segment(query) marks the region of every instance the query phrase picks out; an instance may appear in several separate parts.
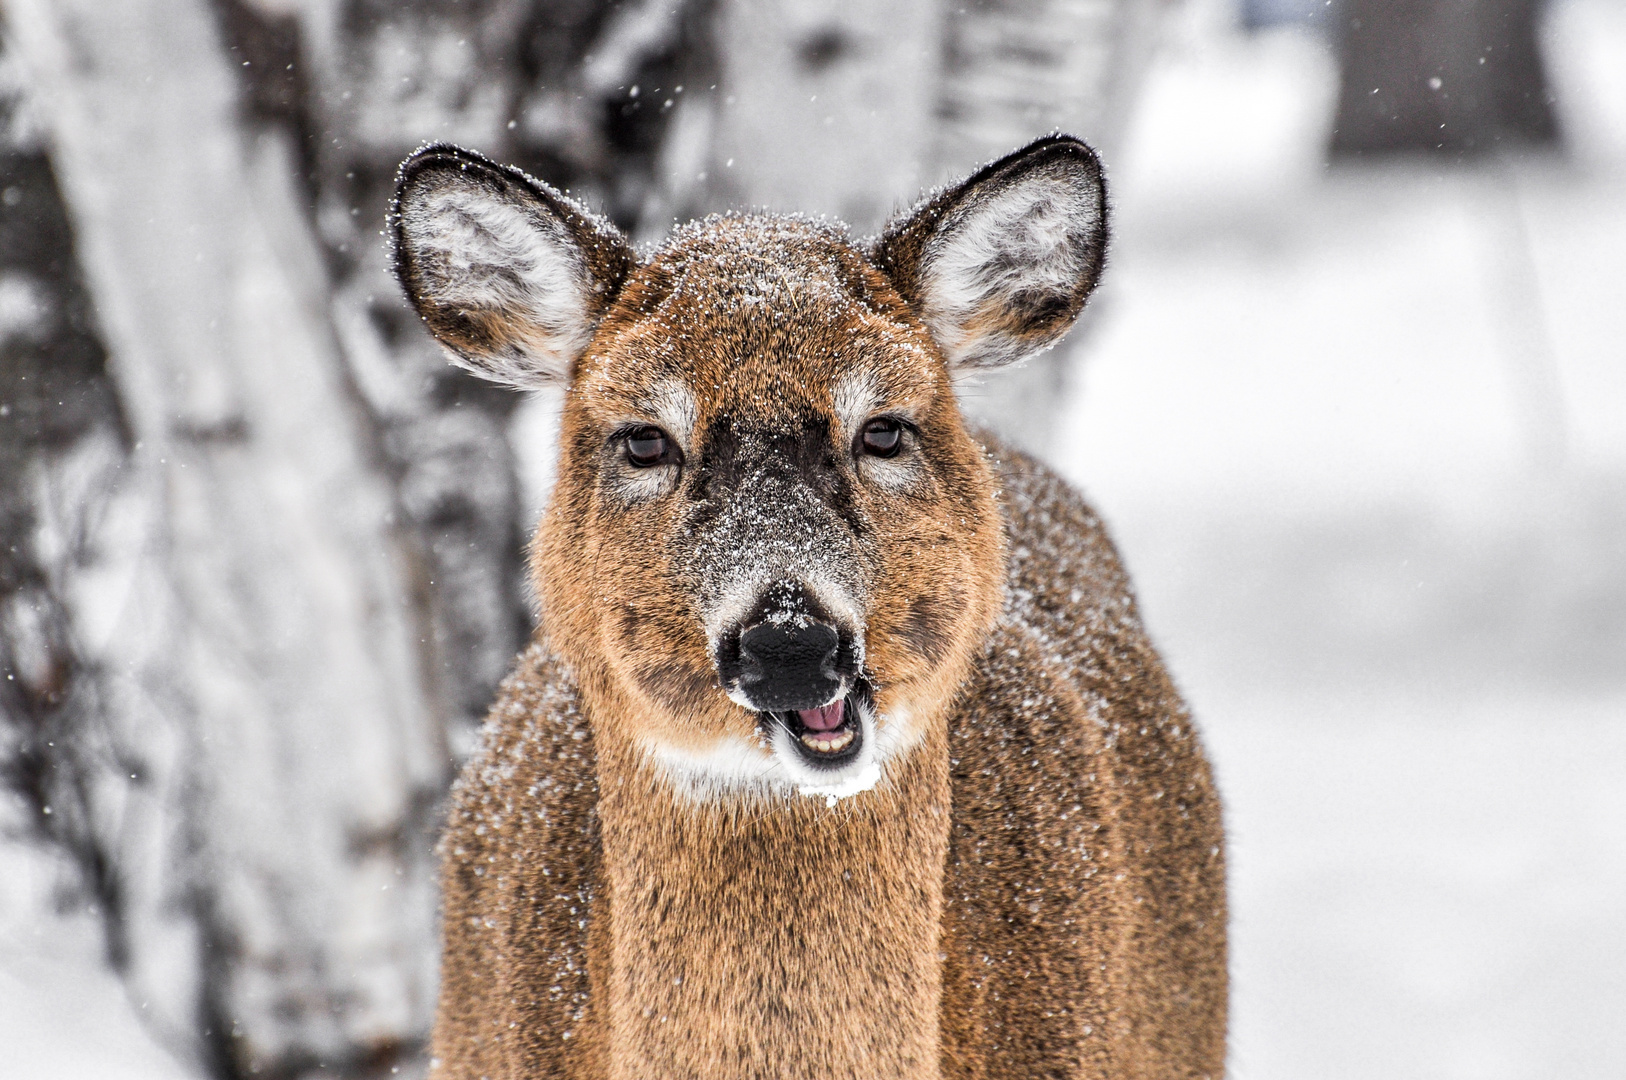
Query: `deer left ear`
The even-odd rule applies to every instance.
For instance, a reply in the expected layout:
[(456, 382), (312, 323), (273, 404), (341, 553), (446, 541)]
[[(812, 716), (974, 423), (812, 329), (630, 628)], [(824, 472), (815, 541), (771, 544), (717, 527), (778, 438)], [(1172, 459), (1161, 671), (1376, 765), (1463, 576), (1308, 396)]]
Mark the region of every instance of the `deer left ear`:
[(439, 143), (419, 150), (402, 164), (390, 216), (396, 274), (410, 302), (456, 363), (487, 379), (521, 390), (565, 382), (637, 259), (620, 231), (547, 185), (460, 147)]
[(1085, 143), (1069, 136), (1053, 134), (985, 167), (963, 182), (929, 197), (923, 204), (894, 220), (876, 241), (870, 255), (919, 314), (956, 374), (1008, 364), (1056, 343), (1075, 322), (1102, 271), (1107, 243), (1106, 187), (1098, 157)]

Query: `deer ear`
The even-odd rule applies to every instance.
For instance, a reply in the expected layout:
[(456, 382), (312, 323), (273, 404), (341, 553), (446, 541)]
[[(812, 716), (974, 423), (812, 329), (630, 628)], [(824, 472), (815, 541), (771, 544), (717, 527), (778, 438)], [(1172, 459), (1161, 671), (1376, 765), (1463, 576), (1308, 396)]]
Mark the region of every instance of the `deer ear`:
[(421, 148), (401, 165), (390, 216), (395, 272), (410, 302), (456, 363), (487, 379), (521, 389), (568, 381), (573, 364), (589, 343), (596, 326), (637, 260), (622, 233), (544, 183), (462, 148), (441, 144)]
[(985, 167), (963, 182), (927, 197), (921, 204), (893, 221), (876, 241), (870, 255), (919, 314), (956, 374), (1008, 364), (1056, 343), (1074, 323), (1103, 268), (1107, 239), (1106, 189), (1099, 159), (1085, 143), (1068, 136), (1053, 134)]

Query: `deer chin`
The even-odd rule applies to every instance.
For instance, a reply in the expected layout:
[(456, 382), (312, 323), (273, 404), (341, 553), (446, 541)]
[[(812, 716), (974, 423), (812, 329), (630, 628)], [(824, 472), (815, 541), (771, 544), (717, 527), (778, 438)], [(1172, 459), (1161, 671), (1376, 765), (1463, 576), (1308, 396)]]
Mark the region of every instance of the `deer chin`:
[(842, 697), (820, 708), (759, 713), (759, 727), (788, 780), (802, 795), (825, 798), (831, 801), (855, 795), (873, 788), (881, 779), (881, 763), (877, 745), (874, 697), (867, 683), (860, 681)]
[[(800, 710), (791, 714), (753, 710), (757, 729), (748, 736), (730, 735), (681, 744), (651, 733), (638, 740), (644, 759), (681, 799), (695, 803), (798, 796), (819, 798), (828, 804), (869, 790), (881, 783), (892, 763), (910, 754), (922, 741), (925, 731), (913, 702), (893, 701), (881, 714), (870, 685), (862, 681), (839, 700), (839, 716), (833, 714), (837, 701), (816, 710)], [(821, 714), (803, 718), (802, 712)]]

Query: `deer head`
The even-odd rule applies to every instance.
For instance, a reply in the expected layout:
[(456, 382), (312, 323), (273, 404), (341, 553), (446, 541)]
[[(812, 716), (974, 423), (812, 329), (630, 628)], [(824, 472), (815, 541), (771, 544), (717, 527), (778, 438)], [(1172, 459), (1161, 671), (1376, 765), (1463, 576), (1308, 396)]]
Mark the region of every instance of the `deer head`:
[(957, 376), (1016, 361), (1057, 341), (1075, 320), (1100, 274), (1106, 245), (1106, 194), (1097, 157), (1081, 141), (1053, 135), (987, 167), (901, 215), (874, 241), (858, 246), (835, 226), (797, 218), (726, 215), (679, 227), (660, 248), (640, 257), (617, 230), (545, 184), (454, 146), (427, 146), (403, 164), (392, 220), (397, 271), (410, 300), (455, 361), (482, 376), (521, 389), (565, 385), (557, 487), (532, 552), (546, 635), (577, 671), (599, 733), (634, 750), (697, 799), (776, 787), (835, 797), (863, 791), (944, 712), (1002, 601), (1002, 529), (982, 451), (963, 426), (953, 390)]

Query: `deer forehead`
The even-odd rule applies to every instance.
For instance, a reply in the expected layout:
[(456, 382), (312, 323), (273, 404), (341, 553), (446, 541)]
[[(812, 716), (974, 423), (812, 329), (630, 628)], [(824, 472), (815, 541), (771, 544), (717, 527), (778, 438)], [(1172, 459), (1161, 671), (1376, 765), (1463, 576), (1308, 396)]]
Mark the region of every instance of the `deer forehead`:
[(813, 409), (832, 419), (835, 431), (850, 433), (874, 412), (884, 410), (913, 419), (927, 411), (947, 380), (940, 357), (925, 330), (856, 251), (812, 226), (775, 219), (745, 219), (701, 236), (680, 236), (642, 267), (578, 368), (576, 383), (582, 399), (606, 413), (605, 421), (651, 419), (680, 439), (719, 413), (771, 427), (793, 422)]

